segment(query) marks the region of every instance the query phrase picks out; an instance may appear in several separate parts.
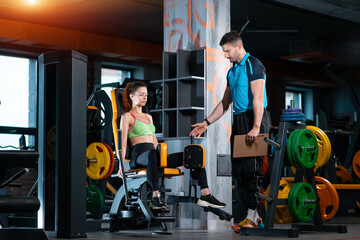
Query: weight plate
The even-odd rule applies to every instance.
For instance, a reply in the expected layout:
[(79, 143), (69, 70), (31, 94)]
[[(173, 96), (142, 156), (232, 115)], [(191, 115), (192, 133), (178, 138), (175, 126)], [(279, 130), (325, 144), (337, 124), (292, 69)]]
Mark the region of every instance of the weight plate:
[(301, 130), (299, 129), (292, 131), (290, 135), (289, 136), (287, 143), (287, 153), (289, 161), (291, 165), (297, 168), (301, 168), (301, 167), (296, 159), (295, 152), (295, 142), (297, 138), (298, 134)]
[(314, 126), (306, 126), (306, 128), (313, 132), (317, 139), (318, 146), (319, 150), (319, 152), (316, 164), (316, 168), (318, 168), (324, 166), (328, 161), (331, 155), (331, 144), (329, 139), (327, 136), (321, 129)]
[(353, 170), (356, 175), (360, 178), (360, 149), (355, 155), (352, 162)]
[(98, 180), (104, 178), (108, 172), (111, 165), (111, 163), (110, 154), (105, 145), (101, 143), (96, 142), (89, 145), (86, 151), (86, 156), (87, 160), (86, 167), (86, 172), (89, 177), (95, 180)]
[(298, 165), (302, 167), (303, 168), (313, 168), (316, 163), (318, 155), (318, 147), (317, 140), (315, 136), (310, 130), (306, 129), (301, 129), (294, 140), (295, 145), (293, 146), (295, 151), (295, 157), (294, 161), (297, 161)]
[[(288, 207), (285, 205), (278, 205), (276, 206), (275, 219), (275, 223), (282, 224), (288, 224), (292, 222), (293, 220), (290, 214)], [(278, 195), (279, 200), (281, 198), (288, 198), (288, 195), (292, 185), (290, 182), (282, 179), (283, 180), (280, 180)], [(269, 196), (270, 186), (271, 185), (269, 185), (265, 193), (266, 196)], [(265, 200), (265, 207), (267, 210), (267, 203)]]
[(86, 209), (89, 213), (90, 211), (90, 217), (93, 218), (98, 218), (101, 216), (99, 216), (103, 210), (104, 206), (104, 199), (102, 193), (100, 189), (93, 185), (89, 185), (86, 189)]
[(293, 140), (294, 135), (296, 135), (296, 131), (298, 130), (295, 130), (291, 132), (288, 138), (287, 143), (287, 153), (288, 159), (290, 163), (293, 166), (294, 165), (293, 158), (292, 154), (293, 152), (292, 146)]
[(113, 172), (115, 164), (115, 160), (113, 151), (109, 145), (105, 143), (103, 143), (106, 147), (110, 155), (110, 165), (111, 163), (108, 173), (101, 179), (105, 179), (109, 177), (110, 177)]
[(298, 108), (290, 108), (286, 109), (283, 109), (283, 114), (289, 114), (298, 113), (302, 113), (302, 109)]
[(315, 176), (315, 181), (323, 184), (317, 184), (317, 191), (319, 199), (319, 203), (322, 220), (329, 220), (333, 217), (334, 217), (338, 210), (339, 206), (339, 198), (336, 190), (332, 184), (327, 180), (321, 177), (317, 176)]
[(344, 167), (340, 165), (337, 165), (336, 168), (336, 174), (338, 182), (343, 183), (353, 183), (353, 178), (349, 170)]
[(295, 219), (302, 222), (307, 222), (311, 220), (315, 212), (316, 208), (316, 204), (315, 202), (311, 203), (305, 201), (312, 200), (316, 200), (316, 194), (314, 190), (310, 184), (305, 182), (298, 182), (300, 183), (296, 183), (291, 187), (288, 198), (288, 206), (291, 216)]

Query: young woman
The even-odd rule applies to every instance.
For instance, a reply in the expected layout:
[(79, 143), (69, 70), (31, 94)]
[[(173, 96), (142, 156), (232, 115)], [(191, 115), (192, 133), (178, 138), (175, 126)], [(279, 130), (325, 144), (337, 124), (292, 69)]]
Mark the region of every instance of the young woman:
[[(148, 94), (146, 84), (140, 81), (138, 82), (132, 82), (127, 84), (124, 94), (124, 104), (126, 113), (122, 115), (120, 126), (122, 131), (121, 142), (121, 151), (122, 159), (125, 159), (125, 155), (127, 146), (128, 138), (132, 148), (130, 166), (132, 168), (147, 167), (147, 181), (153, 192), (150, 206), (154, 209), (168, 209), (160, 197), (159, 186), (158, 157), (156, 150), (158, 143), (155, 133), (155, 129), (151, 115), (142, 112), (142, 107), (146, 104)], [(216, 198), (211, 195), (207, 183), (205, 168), (198, 171), (199, 184), (201, 189), (201, 196), (197, 204), (203, 207), (224, 208), (226, 204), (218, 201)], [(145, 159), (139, 156), (143, 153), (149, 151), (149, 156)], [(119, 170), (118, 174), (121, 178), (121, 173)]]
[[(155, 127), (151, 115), (142, 112), (142, 107), (146, 105), (148, 94), (146, 84), (140, 81), (138, 82), (132, 82), (127, 84), (123, 98), (125, 110), (126, 113), (122, 115), (121, 120), (120, 127), (122, 131), (121, 142), (121, 156), (123, 160), (125, 157), (128, 140), (131, 146), (130, 166), (132, 169), (146, 167), (147, 181), (153, 193), (150, 205), (151, 208), (156, 209), (168, 209), (160, 197), (159, 186), (159, 176), (157, 155), (156, 150), (158, 143), (155, 133)], [(149, 151), (149, 155), (146, 159), (138, 157), (143, 153)], [(121, 171), (119, 170), (118, 174), (121, 178)]]

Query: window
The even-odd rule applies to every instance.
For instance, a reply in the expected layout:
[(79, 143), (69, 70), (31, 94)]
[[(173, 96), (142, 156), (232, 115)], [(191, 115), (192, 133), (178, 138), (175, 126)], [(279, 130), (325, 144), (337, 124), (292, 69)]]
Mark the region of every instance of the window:
[(309, 120), (314, 121), (314, 108), (313, 93), (313, 89), (295, 87), (293, 86), (288, 86), (286, 87), (285, 98), (285, 108), (289, 108), (290, 106), (290, 100), (294, 100), (295, 104), (295, 108), (300, 108), (305, 116), (306, 120)]
[[(101, 85), (105, 85), (100, 88), (105, 91), (108, 95), (110, 98), (110, 93), (113, 88), (111, 85), (111, 84), (115, 83), (119, 83), (119, 85), (123, 84), (124, 80), (127, 78), (131, 78), (132, 73), (131, 70), (121, 69), (102, 68), (101, 71)], [(105, 84), (109, 84), (109, 86), (105, 86), (107, 85)]]
[[(0, 127), (28, 128), (32, 128), (36, 127), (36, 108), (37, 76), (36, 72), (37, 64), (36, 60), (14, 57), (0, 56)], [(0, 146), (7, 146), (9, 145), (17, 147), (19, 146), (19, 139), (21, 135), (15, 134), (4, 134), (4, 132), (0, 132)], [(29, 141), (33, 141), (33, 137), (30, 137)]]
[(298, 108), (302, 109), (302, 93), (300, 92), (290, 91), (286, 91), (285, 96), (285, 109), (290, 108), (291, 105), (290, 104), (291, 100), (294, 100), (295, 104), (294, 108)]

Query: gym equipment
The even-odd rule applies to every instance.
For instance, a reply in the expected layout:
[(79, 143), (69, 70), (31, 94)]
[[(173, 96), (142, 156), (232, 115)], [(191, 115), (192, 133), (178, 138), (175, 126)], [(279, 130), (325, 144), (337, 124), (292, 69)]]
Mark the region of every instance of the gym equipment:
[(86, 189), (86, 210), (90, 212), (90, 217), (93, 218), (101, 218), (100, 214), (101, 214), (104, 208), (104, 199), (101, 190), (97, 187), (93, 185), (89, 185)]
[[(192, 199), (191, 194), (191, 189), (194, 189), (194, 201), (195, 205), (197, 201), (197, 189), (198, 183), (196, 173), (196, 169), (203, 168), (205, 167), (206, 159), (205, 150), (202, 145), (194, 144), (194, 137), (192, 134), (190, 137), (190, 145), (187, 145), (184, 149), (183, 156), (184, 154), (184, 161), (183, 165), (190, 170), (191, 179), (189, 183), (189, 192), (188, 199)], [(224, 220), (231, 221), (232, 215), (218, 208), (207, 207), (203, 207), (205, 212), (211, 212), (219, 217), (220, 220)]]
[(288, 205), (289, 211), (291, 215), (295, 220), (304, 222), (308, 222), (312, 219), (316, 209), (316, 194), (314, 190), (310, 184), (305, 182), (296, 182), (291, 188), (288, 197)]
[(353, 160), (352, 161), (353, 170), (356, 175), (360, 178), (360, 149), (354, 156)]
[(195, 169), (204, 168), (206, 163), (206, 161), (204, 161), (205, 157), (205, 149), (200, 145), (194, 144), (190, 144), (184, 148), (184, 164), (185, 168), (191, 169)]
[(287, 153), (290, 163), (297, 168), (312, 168), (316, 163), (318, 155), (318, 146), (316, 138), (314, 134), (310, 130), (304, 129), (299, 129), (292, 132), (289, 137), (287, 144)]
[(283, 122), (293, 122), (304, 121), (305, 119), (305, 118), (304, 114), (303, 114), (301, 109), (295, 108), (294, 107), (294, 106), (289, 107), (291, 108), (285, 109), (284, 108), (283, 113), (281, 116), (280, 121)]
[[(329, 77), (336, 82), (345, 89), (347, 90), (347, 93), (350, 98), (355, 111), (358, 117), (360, 114), (360, 101), (358, 95), (357, 88), (353, 88), (354, 79), (341, 73), (337, 71), (331, 67), (331, 62), (322, 69), (323, 73)], [(356, 121), (355, 125), (353, 128), (353, 136), (351, 136), (349, 144), (347, 150), (346, 156), (344, 160), (344, 167), (349, 169), (351, 165), (351, 161), (357, 148), (357, 145), (359, 141), (360, 129), (360, 121)]]
[[(287, 135), (288, 133), (298, 129), (305, 129), (306, 125), (300, 122), (290, 120), (292, 121), (281, 121), (279, 126), (277, 140), (276, 142), (269, 139), (264, 139), (268, 144), (275, 147), (274, 158), (271, 171), (270, 182), (269, 196), (263, 196), (262, 194), (258, 194), (259, 198), (266, 200), (268, 204), (263, 229), (255, 228), (243, 228), (239, 231), (241, 235), (262, 235), (298, 237), (300, 231), (320, 231), (344, 233), (348, 232), (346, 226), (342, 225), (332, 226), (323, 224), (318, 200), (316, 203), (315, 213), (313, 215), (311, 223), (292, 223), (291, 228), (274, 228), (276, 209), (277, 205), (287, 205), (290, 200), (278, 198), (279, 185), (284, 165), (284, 158), (290, 138), (287, 141)], [(311, 195), (307, 198), (311, 204), (316, 199), (317, 191), (315, 180), (314, 172), (312, 168), (301, 168), (296, 170), (295, 179), (295, 183), (302, 182), (305, 176), (307, 182), (315, 192), (315, 197), (310, 193), (310, 189), (304, 185), (299, 186), (297, 192), (295, 187), (289, 198), (295, 201), (301, 196), (293, 193), (305, 191), (306, 195)], [(292, 211), (298, 209), (297, 205), (292, 202), (293, 206)], [(313, 148), (315, 144), (317, 149), (317, 141), (314, 135), (315, 143), (312, 147)], [(315, 210), (309, 205), (309, 212)], [(302, 137), (299, 137), (298, 141), (301, 141)], [(305, 146), (300, 144), (296, 144), (299, 146)], [(309, 215), (306, 213), (305, 217)], [(294, 211), (293, 214), (297, 215)]]
[(333, 217), (334, 217), (338, 210), (339, 206), (339, 198), (336, 190), (332, 184), (327, 180), (321, 177), (315, 176), (315, 181), (323, 184), (317, 184), (317, 191), (319, 198), (319, 202), (322, 220), (329, 220)]
[(268, 171), (269, 166), (268, 157), (266, 156), (264, 156), (263, 160), (263, 164), (261, 172), (262, 172), (263, 176), (265, 176), (265, 175)]
[[(293, 219), (290, 214), (289, 209), (287, 205), (277, 205), (276, 208), (275, 219), (275, 223), (282, 224), (287, 224), (292, 223)], [(279, 199), (287, 199), (291, 188), (293, 184), (291, 182), (282, 179), (280, 182), (278, 196)], [(269, 196), (270, 185), (269, 185), (266, 191), (265, 196)], [(268, 205), (266, 200), (265, 201), (265, 206), (266, 210)]]
[(284, 115), (291, 115), (298, 114), (302, 114), (302, 109), (298, 108), (290, 108), (288, 109), (284, 109), (283, 112)]
[[(84, 158), (87, 145), (86, 140), (86, 106), (87, 84), (87, 56), (75, 51), (69, 50), (61, 50), (59, 51), (51, 51), (41, 54), (38, 58), (39, 79), (38, 84), (38, 150), (40, 154), (39, 161), (39, 173), (38, 196), (42, 204), (38, 214), (38, 226), (43, 227), (47, 230), (54, 231), (54, 235), (60, 238), (82, 237), (86, 237), (86, 198), (85, 194), (86, 188), (84, 182), (86, 178), (86, 172), (84, 171), (86, 163)], [(55, 162), (49, 160), (46, 156), (46, 136), (50, 128), (56, 124), (56, 157)], [(47, 176), (52, 166), (56, 169), (54, 203), (46, 200), (51, 197), (44, 187), (48, 185)]]
[[(117, 192), (114, 199), (109, 213), (110, 221), (110, 231), (116, 231), (121, 229), (150, 226), (151, 223), (160, 222), (163, 230), (154, 232), (160, 234), (172, 234), (167, 231), (166, 222), (175, 222), (175, 216), (163, 216), (170, 211), (162, 211), (150, 209), (149, 204), (151, 195), (149, 195), (150, 190), (146, 181), (146, 168), (132, 169), (127, 169), (125, 173), (125, 165), (129, 161), (126, 159), (122, 159), (121, 150), (121, 132), (118, 127), (123, 109), (121, 104), (122, 100), (120, 89), (115, 89), (111, 91), (111, 96), (113, 107), (113, 131), (116, 155), (119, 160), (119, 168), (123, 177), (123, 184)], [(167, 154), (167, 147), (166, 143), (160, 143), (158, 147), (160, 154), (160, 164), (159, 173), (161, 177), (161, 184), (160, 191), (163, 197), (165, 192), (171, 191), (164, 188), (164, 179), (176, 176), (182, 176), (183, 172), (178, 167), (183, 166), (185, 161), (192, 160), (185, 165), (192, 167), (201, 168), (205, 167), (205, 150), (201, 145), (193, 144), (188, 146), (183, 152)], [(218, 218), (230, 221), (232, 216), (219, 209), (208, 208), (204, 208), (204, 211), (210, 211), (220, 217)], [(190, 197), (191, 193), (189, 190), (189, 196), (181, 196), (189, 201), (196, 201), (196, 198)], [(138, 158), (146, 158), (149, 152), (144, 152)], [(167, 203), (172, 202), (172, 200), (180, 200), (168, 196)]]
[(49, 159), (53, 161), (55, 161), (56, 153), (56, 127), (55, 125), (51, 127), (46, 136), (46, 154)]
[(87, 147), (86, 154), (87, 161), (86, 166), (86, 172), (89, 177), (95, 180), (102, 179), (104, 179), (108, 173), (112, 161), (110, 157), (110, 154), (107, 148), (104, 144), (95, 142), (91, 144)]
[[(339, 197), (337, 192), (336, 189), (360, 189), (360, 185), (355, 186), (347, 184), (332, 184), (327, 180), (321, 177), (317, 176), (315, 176), (315, 181), (318, 182), (316, 185), (318, 195), (321, 214), (322, 220), (329, 220), (333, 217), (334, 217), (338, 210), (339, 206)], [(283, 177), (282, 180), (285, 180), (290, 182), (294, 182), (294, 177)]]
[[(8, 179), (4, 180), (0, 178), (1, 184), (0, 189), (8, 185), (15, 180), (24, 174), (28, 172), (28, 168), (37, 168), (37, 164), (39, 153), (34, 151), (12, 151), (2, 150), (0, 153), (0, 169), (15, 168), (23, 168)], [(40, 202), (38, 198), (30, 195), (32, 191), (30, 191), (28, 196), (0, 196), (0, 213), (34, 213), (38, 211), (40, 207)], [(47, 240), (49, 239), (46, 233), (43, 229), (18, 227), (4, 228), (3, 225), (0, 229), (0, 239), (18, 239), (31, 240), (36, 239), (43, 240)]]
[(340, 165), (337, 165), (335, 169), (336, 169), (336, 174), (338, 182), (343, 183), (353, 183), (353, 178), (349, 170), (344, 167)]
[(316, 168), (318, 168), (324, 166), (328, 161), (331, 155), (331, 144), (329, 139), (325, 133), (325, 132), (321, 130), (321, 129), (314, 126), (306, 126), (306, 128), (310, 130), (316, 136), (318, 145), (319, 152), (316, 164)]
[(114, 170), (115, 164), (115, 159), (113, 151), (109, 145), (105, 143), (103, 143), (107, 149), (110, 155), (110, 166), (108, 172), (104, 177), (103, 179), (105, 179), (109, 177), (110, 177)]

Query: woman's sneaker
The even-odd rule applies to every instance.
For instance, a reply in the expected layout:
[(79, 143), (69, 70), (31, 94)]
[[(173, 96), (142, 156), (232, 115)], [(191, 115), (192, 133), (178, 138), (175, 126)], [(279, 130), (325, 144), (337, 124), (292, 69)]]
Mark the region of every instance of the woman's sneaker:
[(203, 196), (200, 197), (197, 202), (197, 205), (203, 207), (221, 208), (227, 207), (226, 206), (226, 204), (219, 201), (213, 196), (210, 193), (209, 195)]
[(151, 199), (150, 203), (150, 207), (155, 210), (168, 210), (167, 206), (164, 204), (161, 198), (162, 197), (153, 196)]

